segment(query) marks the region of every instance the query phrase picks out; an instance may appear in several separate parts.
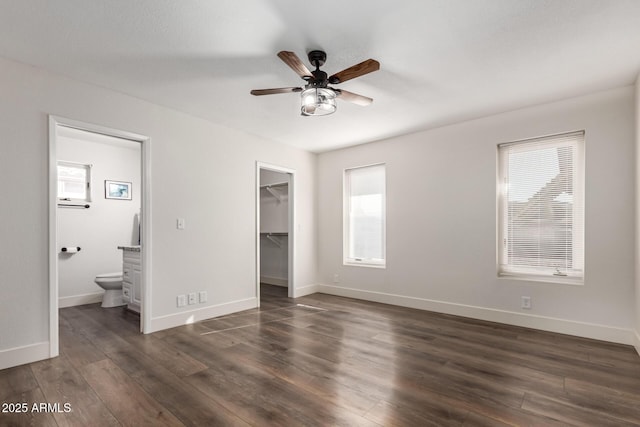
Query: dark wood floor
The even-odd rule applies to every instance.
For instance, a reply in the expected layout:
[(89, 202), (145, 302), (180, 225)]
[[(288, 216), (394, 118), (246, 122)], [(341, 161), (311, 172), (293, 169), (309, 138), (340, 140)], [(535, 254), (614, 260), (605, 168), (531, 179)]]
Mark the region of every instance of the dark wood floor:
[[(29, 412), (25, 414), (0, 413), (0, 425), (103, 426), (185, 425), (198, 426), (236, 425), (351, 426), (433, 425), (497, 426), (508, 425), (553, 426), (613, 426), (640, 425), (640, 358), (631, 347), (320, 294), (291, 300), (283, 288), (263, 286), (262, 308), (148, 335), (138, 335), (138, 316), (119, 308), (102, 310), (97, 304), (60, 309), (61, 356), (57, 358), (0, 371), (0, 403), (28, 402)], [(60, 413), (31, 412), (33, 403), (60, 403)], [(64, 414), (65, 402), (73, 411)]]

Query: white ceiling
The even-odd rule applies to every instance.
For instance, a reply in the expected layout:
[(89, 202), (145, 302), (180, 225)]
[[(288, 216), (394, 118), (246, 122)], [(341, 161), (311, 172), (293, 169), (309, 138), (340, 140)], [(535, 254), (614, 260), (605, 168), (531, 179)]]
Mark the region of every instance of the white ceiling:
[[(357, 144), (604, 89), (632, 84), (640, 69), (640, 0), (326, 0), (322, 2), (287, 0), (0, 0), (0, 55), (124, 93), (276, 141), (317, 152)], [(279, 50), (293, 50), (305, 63), (307, 51), (323, 49), (329, 54), (323, 70), (331, 74), (371, 57), (382, 63), (380, 71), (343, 83), (340, 88), (374, 98), (372, 106), (362, 107), (339, 100), (338, 111), (329, 117), (301, 117), (298, 93), (256, 97), (249, 95), (250, 89), (304, 85), (303, 81), (275, 56)]]

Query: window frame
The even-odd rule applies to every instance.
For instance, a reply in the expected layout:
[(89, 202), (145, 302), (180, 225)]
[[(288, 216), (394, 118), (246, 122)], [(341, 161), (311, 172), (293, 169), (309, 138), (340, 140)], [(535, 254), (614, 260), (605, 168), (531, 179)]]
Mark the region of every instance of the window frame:
[[(92, 166), (94, 165), (89, 164), (59, 160), (56, 164), (57, 189), (56, 194), (57, 201), (84, 202), (90, 203), (92, 200), (91, 181), (92, 183)], [(61, 179), (59, 171), (59, 166), (72, 167), (85, 170), (85, 195), (83, 198), (65, 197), (60, 197), (60, 191)]]
[[(584, 285), (586, 256), (585, 239), (585, 151), (586, 139), (584, 130), (580, 130), (498, 144), (496, 152), (497, 166), (496, 174), (497, 192), (497, 214), (496, 269), (498, 277), (511, 279), (579, 285)], [(576, 211), (580, 215), (579, 220), (580, 226), (572, 239), (581, 243), (577, 246), (572, 245), (572, 259), (579, 259), (577, 271), (581, 274), (561, 275), (550, 273), (534, 272), (534, 268), (516, 267), (505, 270), (504, 266), (510, 265), (506, 262), (508, 249), (505, 245), (508, 234), (508, 203), (505, 199), (506, 195), (506, 179), (508, 163), (503, 160), (503, 148), (536, 144), (543, 144), (548, 141), (551, 146), (554, 139), (567, 138), (567, 145), (576, 146), (576, 155), (573, 161), (573, 172), (572, 181), (574, 201), (572, 214), (575, 219)], [(570, 137), (575, 137), (574, 141), (568, 142)]]
[[(386, 162), (376, 163), (353, 167), (343, 169), (343, 265), (385, 269), (387, 256), (386, 247), (386, 189), (387, 185), (386, 180), (387, 176), (386, 172)], [(368, 168), (382, 166), (384, 173), (384, 181), (382, 191), (382, 233), (381, 237), (382, 241), (382, 259), (357, 258), (349, 256), (349, 249), (351, 245), (350, 227), (351, 219), (350, 213), (351, 203), (351, 185), (349, 173), (353, 170)]]

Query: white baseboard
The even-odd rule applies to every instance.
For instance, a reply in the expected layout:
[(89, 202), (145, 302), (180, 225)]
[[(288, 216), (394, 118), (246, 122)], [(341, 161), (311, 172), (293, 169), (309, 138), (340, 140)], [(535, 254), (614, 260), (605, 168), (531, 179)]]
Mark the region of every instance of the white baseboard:
[(58, 302), (59, 308), (71, 307), (81, 305), (97, 303), (102, 302), (102, 299), (104, 292), (93, 293), (73, 296), (65, 297), (59, 297)]
[(193, 323), (233, 313), (258, 307), (259, 300), (254, 297), (248, 299), (190, 310), (181, 311), (177, 313), (163, 316), (156, 317), (152, 318), (147, 332), (150, 333), (162, 330)]
[(309, 285), (297, 288), (294, 288), (294, 292), (293, 297), (296, 298), (301, 297), (315, 293), (320, 292), (319, 290), (319, 286), (314, 284), (313, 285)]
[(317, 285), (317, 292), (412, 308), (506, 324), (565, 334), (582, 337), (629, 345), (633, 345), (635, 334), (636, 348), (640, 348), (640, 337), (631, 330), (603, 325), (542, 316), (453, 303), (377, 292), (366, 291), (329, 285)]
[(49, 342), (41, 342), (35, 344), (3, 350), (0, 350), (0, 370), (21, 365), (38, 361), (50, 358), (50, 346)]
[(279, 286), (286, 287), (288, 287), (288, 280), (285, 278), (281, 278), (265, 276), (260, 276), (260, 282), (262, 283)]
[(638, 354), (640, 355), (640, 332), (636, 330), (633, 335), (634, 335), (634, 346)]

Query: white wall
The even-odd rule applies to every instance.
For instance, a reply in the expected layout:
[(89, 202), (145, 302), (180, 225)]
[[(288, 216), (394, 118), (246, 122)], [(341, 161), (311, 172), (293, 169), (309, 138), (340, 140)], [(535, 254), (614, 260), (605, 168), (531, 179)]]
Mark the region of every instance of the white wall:
[[(628, 343), (632, 341), (634, 282), (634, 155), (634, 92), (632, 86), (520, 110), (379, 142), (321, 154), (318, 165), (319, 199), (319, 270), (321, 291), (586, 336)], [(496, 272), (496, 147), (499, 143), (581, 129), (586, 131), (586, 277), (584, 285), (580, 286), (498, 278)], [(387, 269), (342, 266), (342, 184), (343, 168), (386, 162), (387, 184)], [(520, 310), (521, 296), (531, 296), (532, 310)], [(339, 274), (339, 283), (333, 283), (334, 274)]]
[[(297, 264), (295, 282), (299, 288), (316, 284), (315, 180), (317, 159), (315, 155), (220, 126), (185, 114), (102, 88), (82, 83), (14, 62), (0, 59), (0, 128), (3, 138), (0, 148), (0, 177), (5, 184), (0, 219), (0, 268), (2, 279), (0, 290), (0, 368), (45, 357), (49, 339), (48, 264), (48, 114), (150, 136), (152, 229), (149, 248), (152, 264), (151, 330), (159, 329), (256, 305), (256, 204), (255, 188), (256, 160), (297, 170)], [(177, 309), (175, 295), (198, 290), (208, 290), (209, 303)], [(186, 218), (186, 230), (176, 230), (177, 217)]]
[(635, 164), (636, 168), (635, 191), (635, 257), (635, 312), (636, 314), (634, 343), (637, 351), (640, 355), (640, 75), (639, 73), (635, 86)]
[[(260, 282), (265, 283), (284, 286), (288, 286), (288, 236), (272, 236), (279, 244), (275, 243), (265, 236), (261, 234), (260, 239)], [(273, 191), (281, 197), (279, 201), (264, 188), (260, 189), (260, 216), (261, 232), (288, 232), (288, 222), (289, 208), (288, 187), (273, 187)], [(290, 174), (268, 170), (260, 169), (260, 185), (290, 182)]]
[[(92, 165), (92, 201), (89, 209), (66, 208), (58, 207), (58, 242), (60, 247), (69, 246), (78, 246), (82, 248), (80, 252), (73, 254), (62, 252), (58, 253), (58, 267), (60, 307), (80, 304), (95, 301), (91, 294), (101, 296), (103, 290), (93, 281), (97, 274), (122, 271), (122, 252), (116, 246), (138, 244), (138, 231), (136, 214), (140, 212), (141, 200), (141, 143), (103, 136), (72, 129), (65, 129), (65, 133), (70, 133), (69, 137), (60, 136), (57, 142), (57, 159), (60, 160)], [(131, 200), (105, 199), (104, 180), (132, 182)]]

